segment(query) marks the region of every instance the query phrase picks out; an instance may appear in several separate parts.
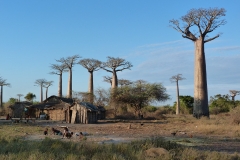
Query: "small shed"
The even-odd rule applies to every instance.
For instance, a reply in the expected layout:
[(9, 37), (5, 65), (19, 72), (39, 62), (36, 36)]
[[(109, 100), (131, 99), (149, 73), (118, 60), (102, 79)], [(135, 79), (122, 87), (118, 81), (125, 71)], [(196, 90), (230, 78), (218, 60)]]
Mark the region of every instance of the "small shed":
[(97, 106), (98, 110), (98, 114), (97, 117), (98, 115), (98, 120), (100, 120), (105, 119), (106, 115), (106, 109), (102, 106)]
[(46, 119), (58, 121), (63, 121), (70, 122), (70, 116), (69, 118), (70, 111), (70, 107), (73, 103), (75, 101), (71, 98), (66, 98), (55, 96), (51, 96), (45, 100), (41, 103), (34, 105), (30, 106), (31, 109), (35, 109), (36, 118), (42, 119)]
[(26, 101), (22, 101), (24, 102), (16, 102), (12, 105), (9, 106), (9, 107), (11, 110), (10, 116), (13, 118), (25, 118), (29, 116), (33, 116), (34, 117), (35, 115), (29, 111), (29, 106), (33, 105), (31, 104), (33, 103)]
[(71, 123), (81, 123), (86, 124), (97, 123), (98, 117), (97, 119), (98, 112), (98, 108), (92, 104), (87, 102), (78, 102), (80, 103), (76, 103), (72, 106), (71, 106), (70, 110), (72, 110), (71, 121)]

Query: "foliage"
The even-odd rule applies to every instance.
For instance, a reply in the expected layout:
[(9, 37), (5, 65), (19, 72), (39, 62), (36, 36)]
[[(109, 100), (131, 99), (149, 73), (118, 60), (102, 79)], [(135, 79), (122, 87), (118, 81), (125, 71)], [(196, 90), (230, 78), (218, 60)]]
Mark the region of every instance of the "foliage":
[(169, 95), (166, 92), (166, 88), (161, 85), (163, 84), (159, 83), (153, 83), (153, 84), (142, 81), (137, 81), (127, 86), (123, 86), (114, 90), (112, 94), (113, 99), (117, 102), (127, 104), (134, 108), (136, 114), (140, 115), (141, 113), (141, 109), (147, 106), (151, 103), (158, 101), (158, 102), (163, 101), (167, 101), (165, 100), (169, 99)]
[(150, 112), (155, 112), (158, 108), (154, 106), (146, 106), (144, 109), (145, 111)]
[(11, 98), (13, 97), (9, 98), (8, 102), (6, 103), (13, 104), (18, 101), (17, 100), (16, 98)]
[(24, 97), (27, 101), (31, 101), (32, 102), (34, 98), (35, 100), (36, 96), (36, 95), (30, 92)]
[(229, 95), (227, 95), (229, 94), (225, 95), (218, 94), (213, 97), (211, 95), (210, 100), (210, 112), (214, 114), (217, 114), (222, 112), (226, 112), (230, 111), (230, 109), (234, 107), (236, 102), (232, 101)]

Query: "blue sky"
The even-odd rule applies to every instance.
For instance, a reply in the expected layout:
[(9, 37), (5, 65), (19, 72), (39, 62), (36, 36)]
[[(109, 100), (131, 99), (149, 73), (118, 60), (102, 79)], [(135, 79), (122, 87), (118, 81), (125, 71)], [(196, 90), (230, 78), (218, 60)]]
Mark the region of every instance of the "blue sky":
[[(6, 102), (10, 97), (17, 98), (17, 94), (23, 94), (24, 96), (29, 92), (36, 94), (38, 102), (40, 99), (40, 88), (34, 85), (35, 80), (44, 78), (49, 81), (54, 81), (53, 86), (49, 87), (49, 91), (48, 95), (57, 95), (58, 87), (58, 76), (49, 74), (51, 64), (58, 64), (55, 60), (64, 57), (72, 56), (77, 54), (84, 58), (94, 58), (105, 62), (107, 56), (124, 58), (133, 64), (132, 70), (125, 70), (118, 73), (118, 78), (131, 80), (133, 81), (141, 79), (150, 82), (161, 82), (167, 89), (167, 93), (171, 96), (171, 100), (161, 104), (168, 104), (172, 105), (176, 98), (176, 88), (175, 84), (170, 82), (169, 78), (179, 73), (186, 79), (179, 82), (180, 88), (180, 95), (193, 95), (194, 44), (189, 40), (182, 38), (180, 33), (169, 27), (169, 20), (173, 19), (177, 19), (184, 15), (192, 8), (208, 8), (212, 7), (225, 8), (227, 12), (225, 18), (228, 23), (214, 31), (210, 36), (215, 34), (222, 33), (221, 36), (213, 41), (206, 43), (205, 48), (207, 67), (208, 93), (210, 97), (219, 94), (228, 94), (230, 90), (240, 90), (240, 76), (239, 72), (240, 54), (240, 34), (239, 30), (240, 26), (240, 9), (239, 11), (240, 1), (236, 0), (227, 1), (223, 0), (204, 0), (200, 1), (186, 0), (153, 0), (149, 1), (145, 0), (90, 0), (86, 1), (82, 0), (73, 0), (69, 1), (63, 0), (26, 0), (22, 1), (14, 0), (0, 0), (0, 76), (5, 79), (12, 87), (3, 87), (3, 101)], [(87, 91), (89, 75), (86, 69), (79, 65), (75, 65), (73, 69), (73, 90), (82, 92)], [(94, 88), (110, 88), (109, 84), (103, 81), (103, 76), (112, 76), (105, 71), (101, 70), (94, 73)], [(63, 79), (63, 94), (66, 95), (68, 74), (64, 72)], [(240, 100), (240, 95), (235, 98)]]

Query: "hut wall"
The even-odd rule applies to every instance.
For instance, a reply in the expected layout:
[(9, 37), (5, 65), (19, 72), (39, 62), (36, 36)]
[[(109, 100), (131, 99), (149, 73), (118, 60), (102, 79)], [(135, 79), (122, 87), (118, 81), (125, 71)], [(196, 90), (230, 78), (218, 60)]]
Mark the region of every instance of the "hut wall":
[(65, 115), (65, 111), (61, 109), (57, 110), (48, 110), (48, 115), (50, 120), (61, 121), (65, 121), (66, 120)]

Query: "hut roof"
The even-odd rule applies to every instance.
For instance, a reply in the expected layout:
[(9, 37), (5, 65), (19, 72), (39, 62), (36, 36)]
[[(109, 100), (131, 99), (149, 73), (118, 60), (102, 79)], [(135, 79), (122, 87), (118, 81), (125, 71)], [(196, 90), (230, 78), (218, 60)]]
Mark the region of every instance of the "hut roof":
[(86, 107), (88, 110), (93, 111), (98, 111), (98, 108), (92, 104), (88, 102), (80, 102), (79, 104)]
[(9, 106), (9, 108), (14, 109), (17, 107), (20, 107), (18, 106), (22, 105), (26, 107), (30, 106), (31, 104), (32, 106), (32, 103), (27, 101), (24, 101), (20, 102), (16, 102), (13, 104)]
[(67, 107), (72, 105), (74, 101), (72, 98), (66, 98), (55, 96), (51, 96), (45, 100), (41, 103), (34, 105), (29, 106), (32, 108), (43, 109), (65, 109)]

